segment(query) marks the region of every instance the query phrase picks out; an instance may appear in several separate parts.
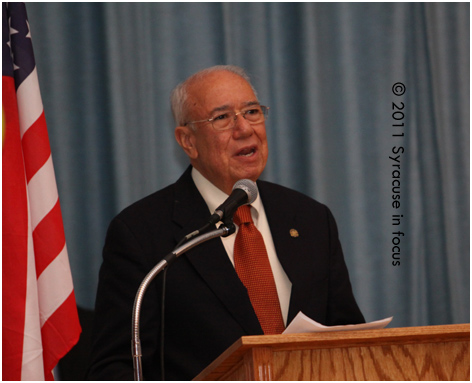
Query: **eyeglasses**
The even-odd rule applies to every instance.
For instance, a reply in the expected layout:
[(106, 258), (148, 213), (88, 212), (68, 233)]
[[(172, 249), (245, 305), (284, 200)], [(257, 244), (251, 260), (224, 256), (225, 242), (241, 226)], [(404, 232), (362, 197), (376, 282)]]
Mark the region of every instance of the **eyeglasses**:
[(253, 125), (258, 124), (264, 122), (268, 115), (269, 107), (260, 105), (253, 105), (236, 113), (235, 111), (230, 111), (222, 113), (219, 113), (215, 116), (209, 119), (188, 122), (187, 125), (190, 124), (205, 122), (211, 122), (214, 129), (219, 131), (228, 130), (234, 128), (237, 115), (241, 114), (244, 119), (250, 124)]

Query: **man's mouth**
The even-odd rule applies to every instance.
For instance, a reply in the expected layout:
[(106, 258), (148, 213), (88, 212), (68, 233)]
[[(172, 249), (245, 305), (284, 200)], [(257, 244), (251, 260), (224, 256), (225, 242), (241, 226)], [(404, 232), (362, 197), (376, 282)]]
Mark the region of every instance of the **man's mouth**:
[(249, 147), (251, 148), (246, 148), (237, 153), (237, 156), (249, 157), (253, 155), (255, 153), (256, 149), (255, 147)]

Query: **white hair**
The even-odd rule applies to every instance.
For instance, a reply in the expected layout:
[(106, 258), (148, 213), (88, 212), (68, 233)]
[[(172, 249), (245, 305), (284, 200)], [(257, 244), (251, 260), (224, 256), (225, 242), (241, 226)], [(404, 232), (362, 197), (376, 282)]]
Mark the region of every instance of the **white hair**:
[(243, 68), (232, 65), (217, 65), (202, 70), (194, 74), (176, 86), (171, 93), (170, 99), (172, 111), (176, 126), (183, 126), (188, 124), (190, 116), (190, 106), (188, 102), (188, 85), (195, 80), (197, 80), (211, 73), (219, 71), (226, 71), (234, 73), (246, 80), (250, 85), (257, 98), (257, 94), (251, 83), (249, 77)]

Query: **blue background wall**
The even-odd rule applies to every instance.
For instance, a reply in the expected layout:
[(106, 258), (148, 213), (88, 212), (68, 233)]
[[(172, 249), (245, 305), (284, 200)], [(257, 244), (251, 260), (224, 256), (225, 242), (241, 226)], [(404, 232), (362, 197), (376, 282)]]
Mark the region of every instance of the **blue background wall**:
[[(328, 205), (335, 215), (357, 300), (368, 321), (394, 315), (393, 327), (469, 322), (470, 251), (469, 246), (469, 93), (470, 76), (469, 59), (469, 3), (27, 3), (27, 7), (53, 154), (78, 305), (92, 309), (105, 234), (109, 220), (128, 204), (175, 181), (188, 164), (175, 142), (168, 98), (172, 88), (195, 71), (216, 64), (236, 64), (244, 67), (249, 73), (263, 103), (271, 107), (267, 128), (270, 148), (269, 161), (262, 178), (299, 190)], [(400, 194), (391, 185), (397, 175), (392, 151), (400, 149)], [(400, 241), (400, 265), (393, 266), (392, 249), (397, 236)], [(407, 87), (403, 95), (395, 95), (391, 87), (399, 81)], [(400, 209), (392, 208), (392, 195), (400, 195)], [(399, 226), (393, 225), (393, 214), (403, 215)]]

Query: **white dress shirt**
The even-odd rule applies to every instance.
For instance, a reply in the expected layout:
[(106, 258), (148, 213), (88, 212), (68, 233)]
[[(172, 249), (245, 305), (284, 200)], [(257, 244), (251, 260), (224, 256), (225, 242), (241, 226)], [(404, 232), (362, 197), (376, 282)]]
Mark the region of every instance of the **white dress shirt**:
[[(251, 205), (251, 215), (255, 225), (262, 234), (265, 245), (274, 277), (283, 318), (286, 326), (290, 300), (291, 288), (291, 283), (278, 259), (264, 208), (259, 194), (256, 199)], [(200, 193), (204, 199), (211, 214), (228, 198), (228, 195), (216, 187), (209, 181), (197, 170), (193, 167), (192, 172), (192, 177)], [(231, 262), (234, 267), (234, 244), (236, 236), (239, 227), (235, 224), (236, 230), (235, 234), (229, 236), (221, 239)]]

